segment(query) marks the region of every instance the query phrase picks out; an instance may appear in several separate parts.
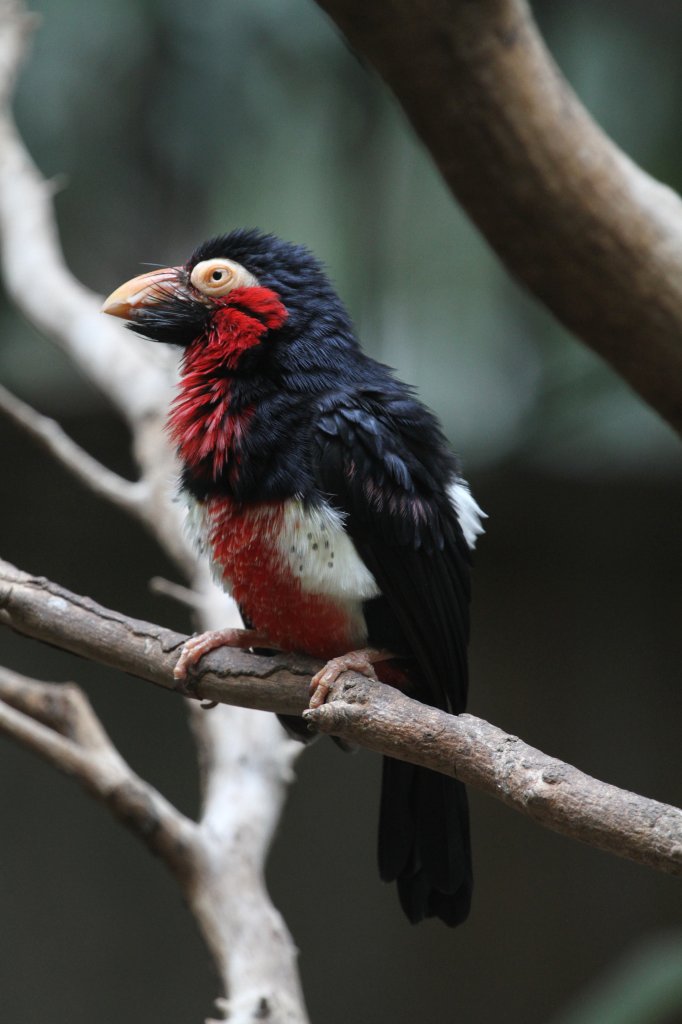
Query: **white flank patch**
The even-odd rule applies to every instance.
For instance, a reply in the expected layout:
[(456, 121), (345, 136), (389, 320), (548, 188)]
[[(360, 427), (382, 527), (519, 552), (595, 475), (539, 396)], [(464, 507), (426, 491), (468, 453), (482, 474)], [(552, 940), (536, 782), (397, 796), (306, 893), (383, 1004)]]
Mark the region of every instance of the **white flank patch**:
[(275, 539), (278, 550), (294, 575), (300, 578), (303, 590), (343, 599), (362, 600), (377, 596), (380, 592), (372, 574), (361, 560), (343, 525), (343, 517), (327, 504), (307, 508), (300, 500), (294, 499), (286, 502), (283, 527)]
[(485, 531), (482, 523), (482, 519), (488, 518), (478, 505), (471, 493), (467, 482), (462, 479), (458, 479), (448, 487), (448, 494), (456, 513), (466, 541), (472, 551), (476, 544), (477, 537)]
[(222, 568), (213, 558), (211, 547), (208, 540), (209, 532), (205, 504), (198, 501), (187, 492), (183, 490), (181, 493), (186, 503), (186, 515), (184, 525), (186, 535), (197, 552), (208, 559), (210, 569), (213, 580), (221, 589), (226, 589), (226, 582)]
[[(303, 592), (322, 594), (344, 601), (359, 602), (378, 595), (380, 591), (373, 576), (362, 561), (343, 525), (343, 517), (328, 505), (306, 507), (300, 499), (291, 499), (284, 503), (284, 524), (267, 505), (260, 508), (254, 507), (251, 513), (258, 518), (263, 540), (271, 546), (281, 564), (294, 576), (300, 579)], [(187, 512), (185, 523), (186, 533), (197, 550), (208, 558), (215, 581), (225, 588), (224, 569), (214, 560), (208, 537), (210, 528), (205, 505), (185, 493)]]

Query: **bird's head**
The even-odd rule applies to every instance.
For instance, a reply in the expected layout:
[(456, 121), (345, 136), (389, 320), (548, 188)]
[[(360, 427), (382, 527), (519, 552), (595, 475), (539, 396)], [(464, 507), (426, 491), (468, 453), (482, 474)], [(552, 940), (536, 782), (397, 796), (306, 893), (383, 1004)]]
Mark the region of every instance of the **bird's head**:
[(259, 323), (258, 338), (277, 332), (293, 340), (312, 329), (340, 335), (351, 335), (350, 323), (342, 305), (318, 261), (306, 248), (254, 230), (240, 229), (208, 241), (199, 246), (184, 265), (157, 269), (134, 278), (117, 288), (105, 301), (102, 311), (126, 320), (130, 329), (152, 340), (186, 347), (216, 335), (228, 312), (233, 317), (237, 312)]

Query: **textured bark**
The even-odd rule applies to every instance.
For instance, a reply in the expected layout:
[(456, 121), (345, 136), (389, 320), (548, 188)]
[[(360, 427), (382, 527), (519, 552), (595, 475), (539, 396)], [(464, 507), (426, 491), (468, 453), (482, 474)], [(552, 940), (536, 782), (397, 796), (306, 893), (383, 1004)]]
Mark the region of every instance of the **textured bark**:
[(563, 322), (625, 378), (679, 433), (682, 429), (682, 203), (675, 193), (646, 174), (613, 144), (588, 115), (548, 54), (524, 0), (317, 0), (346, 35), (351, 45), (372, 63), (392, 89), (436, 163), (449, 187), (511, 272)]
[[(133, 619), (99, 605), (88, 597), (77, 595), (46, 579), (29, 575), (0, 560), (0, 622), (19, 632), (80, 656), (118, 669), (168, 689), (178, 689), (172, 673), (181, 647), (187, 636), (144, 621)], [(303, 656), (277, 655), (269, 658), (257, 657), (242, 651), (224, 649), (204, 657), (201, 671), (182, 693), (207, 701), (220, 701), (241, 707), (287, 714), (301, 714), (307, 706), (307, 688), (312, 674), (321, 664)], [(229, 691), (222, 683), (230, 679)]]
[[(682, 876), (682, 811), (601, 782), (509, 735), (493, 725), (469, 715), (453, 716), (421, 704), (392, 688), (352, 673), (344, 673), (333, 687), (327, 705), (304, 713), (311, 727), (373, 750), (453, 776), (488, 793), (547, 827), (601, 849), (675, 875)], [(154, 625), (126, 618), (45, 580), (37, 579), (0, 561), (0, 624), (172, 689), (172, 672), (183, 637)], [(268, 659), (222, 648), (202, 661), (194, 688), (195, 696), (234, 705), (292, 714), (301, 713), (307, 704), (309, 675), (319, 666), (311, 660), (282, 655)]]
[(339, 681), (330, 703), (305, 715), (316, 728), (390, 756), (416, 763), (455, 777), (495, 797), (547, 827), (598, 848), (678, 876), (682, 877), (682, 810), (640, 796), (595, 779), (577, 769), (534, 748), (489, 723), (468, 714), (453, 716), (420, 704), (394, 689), (356, 677)]

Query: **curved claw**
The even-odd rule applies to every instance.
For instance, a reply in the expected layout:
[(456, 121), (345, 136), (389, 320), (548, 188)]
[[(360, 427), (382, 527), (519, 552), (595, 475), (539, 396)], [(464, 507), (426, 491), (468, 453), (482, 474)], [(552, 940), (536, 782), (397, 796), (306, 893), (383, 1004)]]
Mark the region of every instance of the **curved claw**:
[(348, 671), (355, 671), (373, 680), (377, 680), (377, 676), (372, 664), (377, 662), (391, 659), (395, 656), (389, 651), (367, 648), (349, 652), (344, 655), (332, 659), (319, 671), (312, 678), (309, 689), (311, 695), (309, 705), (312, 710), (325, 703), (329, 692), (333, 684), (342, 673)]
[(246, 649), (256, 646), (263, 646), (274, 647), (262, 631), (233, 628), (226, 628), (221, 630), (208, 631), (189, 638), (182, 647), (178, 660), (174, 668), (174, 678), (181, 684), (186, 684), (189, 674), (205, 654), (224, 646)]

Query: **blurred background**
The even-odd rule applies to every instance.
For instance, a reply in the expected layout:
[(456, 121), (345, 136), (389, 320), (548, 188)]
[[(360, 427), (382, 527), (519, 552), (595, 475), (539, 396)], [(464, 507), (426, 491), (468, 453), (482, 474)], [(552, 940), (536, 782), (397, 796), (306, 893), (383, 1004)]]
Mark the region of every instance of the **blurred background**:
[[(455, 205), (390, 96), (310, 0), (205, 0), (201, 7), (174, 0), (44, 0), (33, 5), (43, 17), (15, 101), (18, 124), (41, 171), (55, 181), (57, 211), (67, 262), (85, 284), (105, 294), (150, 262), (178, 264), (203, 238), (244, 224), (308, 244), (326, 263), (370, 353), (395, 367), (439, 414), (490, 519), (475, 562), (471, 711), (599, 778), (675, 805), (682, 804), (681, 569), (682, 473), (679, 442), (657, 415), (513, 283)], [(294, 933), (311, 1018), (329, 1024), (455, 1019), (460, 1024), (666, 1024), (682, 1020), (682, 898), (678, 881), (562, 839), (475, 792), (471, 794), (477, 890), (472, 918), (454, 933), (433, 922), (411, 929), (374, 868), (379, 760), (363, 752), (349, 757), (322, 741), (304, 754), (269, 865), (271, 891)], [(0, 1019), (14, 1024), (160, 1021), (185, 1024), (207, 1016), (216, 987), (202, 944), (170, 878), (105, 812), (34, 757), (3, 740), (0, 749)], [(682, 191), (682, 6), (669, 0), (546, 0), (533, 6), (553, 53), (584, 102), (615, 141), (655, 176)], [(186, 612), (147, 590), (149, 577), (176, 575), (141, 529), (87, 493), (4, 420), (0, 420), (0, 527), (3, 557), (130, 614), (188, 630)], [(38, 678), (81, 681), (127, 759), (187, 813), (197, 810), (196, 768), (181, 703), (145, 685), (2, 632), (1, 661)], [(114, 469), (133, 475), (126, 432), (100, 394), (4, 301), (0, 311), (0, 378)]]

